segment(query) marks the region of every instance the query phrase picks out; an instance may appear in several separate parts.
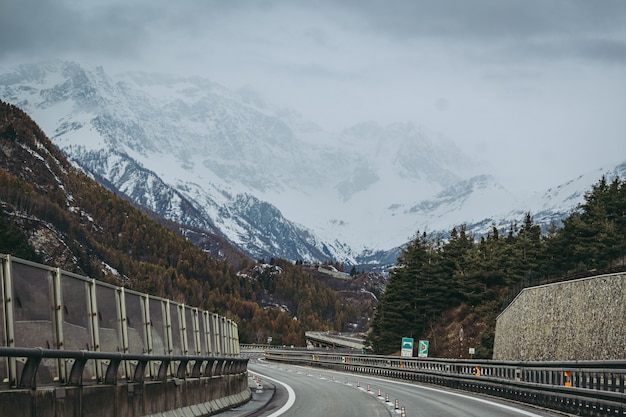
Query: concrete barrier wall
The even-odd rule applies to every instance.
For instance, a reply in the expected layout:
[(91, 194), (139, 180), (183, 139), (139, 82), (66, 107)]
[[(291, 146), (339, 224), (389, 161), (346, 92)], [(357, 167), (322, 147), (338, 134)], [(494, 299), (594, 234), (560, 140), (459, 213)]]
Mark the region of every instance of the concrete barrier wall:
[(594, 277), (524, 289), (497, 319), (493, 360), (552, 361), (579, 360), (611, 360), (626, 359), (626, 274), (622, 273)]
[(248, 388), (247, 373), (237, 375), (162, 382), (153, 381), (142, 384), (97, 385), (78, 387), (45, 387), (34, 390), (26, 389), (14, 389), (0, 393), (0, 416), (25, 417), (70, 417), (74, 416), (91, 417), (131, 417), (156, 416), (208, 416), (246, 402), (250, 399), (251, 394)]

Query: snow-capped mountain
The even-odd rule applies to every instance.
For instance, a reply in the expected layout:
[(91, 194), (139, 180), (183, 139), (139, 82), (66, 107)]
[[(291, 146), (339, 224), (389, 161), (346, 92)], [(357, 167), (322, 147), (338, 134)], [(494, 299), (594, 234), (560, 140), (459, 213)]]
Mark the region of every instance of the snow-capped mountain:
[(289, 259), (317, 260), (334, 259), (349, 263), (378, 262), (405, 242), (418, 230), (448, 230), (454, 225), (465, 223), (481, 227), (509, 222), (530, 211), (545, 224), (557, 219), (582, 200), (583, 192), (604, 173), (595, 172), (520, 203), (491, 176), (471, 170), (477, 165), (452, 144), (411, 123), (380, 126), (370, 121), (339, 132), (328, 132), (290, 111), (267, 104), (250, 89), (232, 91), (204, 79), (134, 73), (111, 76), (101, 68), (89, 69), (76, 63), (52, 62), (43, 64), (0, 69), (0, 98), (26, 110), (72, 161), (100, 181), (124, 193), (135, 202), (173, 220), (220, 234), (255, 258), (273, 256)]

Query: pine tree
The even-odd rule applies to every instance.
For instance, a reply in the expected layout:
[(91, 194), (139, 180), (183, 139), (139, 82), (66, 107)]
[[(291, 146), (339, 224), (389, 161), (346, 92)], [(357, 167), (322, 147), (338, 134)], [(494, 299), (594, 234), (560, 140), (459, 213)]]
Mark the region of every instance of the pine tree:
[(380, 353), (391, 353), (398, 350), (402, 337), (419, 337), (425, 330), (437, 307), (439, 296), (446, 291), (441, 289), (432, 273), (433, 269), (432, 264), (435, 255), (428, 241), (425, 233), (420, 236), (418, 232), (416, 239), (409, 243), (398, 258), (397, 265), (392, 272), (385, 291), (377, 307), (371, 333), (368, 339), (374, 350)]

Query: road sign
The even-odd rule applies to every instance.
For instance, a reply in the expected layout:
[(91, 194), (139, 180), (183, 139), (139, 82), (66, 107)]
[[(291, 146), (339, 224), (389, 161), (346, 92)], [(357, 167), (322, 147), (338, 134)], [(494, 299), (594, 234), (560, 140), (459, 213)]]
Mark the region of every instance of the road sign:
[(401, 356), (404, 357), (412, 357), (413, 355), (413, 347), (414, 339), (412, 338), (402, 338), (401, 352)]
[(418, 350), (418, 357), (422, 357), (423, 358), (428, 357), (429, 341), (427, 340), (421, 340), (419, 341)]

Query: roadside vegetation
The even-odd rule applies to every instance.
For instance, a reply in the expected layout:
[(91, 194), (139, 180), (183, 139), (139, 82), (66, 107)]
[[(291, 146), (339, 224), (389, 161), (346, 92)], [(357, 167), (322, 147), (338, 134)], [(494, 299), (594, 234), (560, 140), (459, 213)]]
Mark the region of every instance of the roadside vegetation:
[[(555, 225), (543, 233), (539, 226), (534, 224), (529, 212), (521, 224), (511, 224), (509, 230), (503, 233), (494, 227), (486, 236), (478, 238), (466, 232), (464, 225), (453, 229), (448, 239), (419, 232), (403, 251), (392, 272), (385, 292), (378, 305), (368, 340), (375, 353), (390, 354), (399, 351), (401, 337), (426, 340), (430, 342), (430, 356), (447, 357), (469, 357), (469, 347), (475, 347), (475, 357), (490, 358), (492, 354), (496, 317), (502, 310), (524, 287), (623, 269), (626, 252), (626, 182), (618, 178), (611, 182), (603, 178), (585, 195), (584, 203), (571, 212), (559, 228)], [(462, 327), (464, 341), (460, 340)]]

